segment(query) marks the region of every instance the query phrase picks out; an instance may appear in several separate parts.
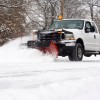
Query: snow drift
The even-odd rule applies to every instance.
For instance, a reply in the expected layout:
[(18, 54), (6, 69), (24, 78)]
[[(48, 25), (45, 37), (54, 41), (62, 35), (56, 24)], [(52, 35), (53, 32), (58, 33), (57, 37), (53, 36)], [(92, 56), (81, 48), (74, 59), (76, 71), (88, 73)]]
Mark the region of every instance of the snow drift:
[(22, 39), (20, 38), (13, 40), (5, 44), (4, 46), (0, 47), (0, 62), (3, 63), (15, 63), (16, 61), (16, 63), (20, 62), (21, 63), (36, 62), (41, 62), (46, 60), (47, 61), (52, 61), (52, 57), (49, 56), (51, 55), (43, 55), (43, 53), (38, 50), (29, 48), (26, 47), (28, 46), (21, 46), (22, 43), (28, 43), (26, 42), (32, 38), (30, 37), (23, 37)]

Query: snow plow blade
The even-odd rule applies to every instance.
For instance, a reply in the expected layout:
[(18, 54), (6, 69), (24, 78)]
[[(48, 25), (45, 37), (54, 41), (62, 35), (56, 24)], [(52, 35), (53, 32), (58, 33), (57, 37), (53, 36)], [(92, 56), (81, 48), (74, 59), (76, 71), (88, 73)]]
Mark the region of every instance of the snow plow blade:
[(55, 43), (52, 41), (28, 41), (27, 46), (30, 48), (34, 48), (39, 50), (43, 52), (43, 53), (47, 53), (52, 55), (56, 57), (58, 57), (58, 48), (56, 44), (57, 43)]

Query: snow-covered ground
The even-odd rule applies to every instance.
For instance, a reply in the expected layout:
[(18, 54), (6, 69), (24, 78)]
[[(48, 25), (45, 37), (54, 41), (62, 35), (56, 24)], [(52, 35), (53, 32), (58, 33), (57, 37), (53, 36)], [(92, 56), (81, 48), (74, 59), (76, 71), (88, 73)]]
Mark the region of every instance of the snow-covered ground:
[[(95, 57), (93, 56), (89, 58), (84, 58), (82, 62), (70, 62), (66, 56), (65, 58), (59, 57), (56, 61), (52, 56), (48, 55), (43, 55), (40, 51), (33, 49), (29, 49), (20, 45), (21, 43), (21, 38), (11, 41), (0, 48), (0, 100), (100, 100), (100, 58), (99, 56)], [(26, 42), (31, 37), (25, 37), (22, 39), (22, 43)]]

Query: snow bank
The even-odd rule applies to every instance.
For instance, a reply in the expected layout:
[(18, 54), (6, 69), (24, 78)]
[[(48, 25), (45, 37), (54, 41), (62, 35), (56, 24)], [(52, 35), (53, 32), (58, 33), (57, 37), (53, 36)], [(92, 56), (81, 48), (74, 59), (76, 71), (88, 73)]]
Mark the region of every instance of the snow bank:
[(99, 87), (100, 81), (97, 81), (92, 78), (88, 79), (87, 77), (87, 79), (77, 80), (77, 82), (72, 80), (65, 81), (63, 82), (55, 83), (45, 86), (46, 85), (42, 86), (38, 87), (40, 88), (22, 89), (10, 89), (2, 90), (2, 93), (0, 93), (0, 99), (3, 100), (93, 100), (97, 99), (95, 100), (100, 100), (100, 94), (99, 96), (100, 90), (100, 85)]

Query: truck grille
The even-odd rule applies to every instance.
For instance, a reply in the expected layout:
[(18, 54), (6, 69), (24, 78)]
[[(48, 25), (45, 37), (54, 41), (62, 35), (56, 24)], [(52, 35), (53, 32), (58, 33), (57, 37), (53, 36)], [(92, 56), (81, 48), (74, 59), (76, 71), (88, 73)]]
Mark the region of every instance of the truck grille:
[(60, 40), (60, 35), (56, 33), (51, 33), (53, 34), (39, 34), (38, 38), (41, 40)]

